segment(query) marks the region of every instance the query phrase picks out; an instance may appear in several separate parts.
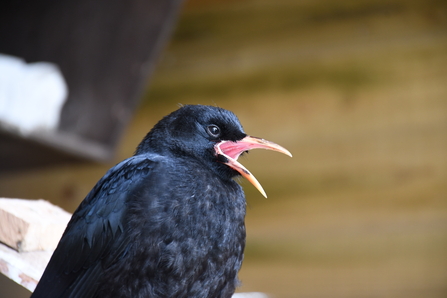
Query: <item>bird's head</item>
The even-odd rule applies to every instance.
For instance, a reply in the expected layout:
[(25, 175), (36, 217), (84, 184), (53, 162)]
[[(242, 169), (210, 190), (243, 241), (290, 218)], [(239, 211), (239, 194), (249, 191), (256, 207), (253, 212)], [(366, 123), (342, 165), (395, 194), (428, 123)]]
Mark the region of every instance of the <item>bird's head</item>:
[(136, 151), (136, 155), (150, 152), (165, 155), (196, 158), (207, 164), (224, 179), (231, 179), (236, 176), (241, 175), (251, 182), (265, 197), (266, 195), (262, 187), (253, 175), (241, 164), (237, 160), (242, 153), (252, 149), (259, 148), (273, 150), (292, 156), (288, 150), (272, 142), (246, 135), (236, 115), (229, 111), (218, 107), (199, 105), (186, 105), (166, 116), (156, 124), (139, 145)]

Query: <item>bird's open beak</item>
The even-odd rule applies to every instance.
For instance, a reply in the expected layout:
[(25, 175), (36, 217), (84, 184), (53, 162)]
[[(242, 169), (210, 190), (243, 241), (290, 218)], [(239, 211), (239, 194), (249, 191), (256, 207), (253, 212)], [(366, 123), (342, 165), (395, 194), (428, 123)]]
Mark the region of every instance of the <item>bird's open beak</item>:
[(262, 149), (266, 149), (276, 151), (287, 155), (292, 157), (292, 154), (286, 149), (279, 145), (269, 141), (251, 136), (247, 136), (239, 141), (234, 142), (232, 141), (221, 141), (215, 145), (215, 150), (217, 154), (224, 157), (222, 162), (240, 173), (244, 177), (252, 183), (261, 193), (264, 197), (268, 197), (260, 184), (257, 180), (242, 164), (237, 161), (238, 157), (244, 152), (249, 150), (258, 148)]

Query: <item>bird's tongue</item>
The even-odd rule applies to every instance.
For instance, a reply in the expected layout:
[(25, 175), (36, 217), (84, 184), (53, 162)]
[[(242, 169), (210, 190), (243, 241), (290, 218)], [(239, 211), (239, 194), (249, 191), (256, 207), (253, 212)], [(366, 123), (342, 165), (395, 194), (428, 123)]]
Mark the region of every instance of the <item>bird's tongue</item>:
[(248, 136), (237, 142), (227, 141), (223, 141), (216, 144), (215, 147), (216, 153), (225, 157), (227, 161), (223, 162), (227, 165), (240, 173), (244, 177), (248, 180), (267, 198), (266, 194), (261, 185), (257, 180), (242, 164), (237, 161), (238, 157), (244, 152), (249, 150), (258, 148), (262, 149), (266, 149), (276, 151), (287, 155), (292, 156), (290, 152), (281, 146), (269, 141), (254, 137)]

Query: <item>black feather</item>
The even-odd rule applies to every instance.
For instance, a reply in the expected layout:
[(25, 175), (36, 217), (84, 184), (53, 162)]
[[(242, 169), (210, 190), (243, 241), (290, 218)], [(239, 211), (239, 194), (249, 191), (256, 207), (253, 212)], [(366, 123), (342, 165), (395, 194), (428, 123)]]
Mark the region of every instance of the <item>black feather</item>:
[(219, 108), (204, 106), (184, 106), (161, 120), (141, 142), (134, 156), (120, 163), (108, 171), (87, 196), (74, 213), (34, 293), (31, 298), (74, 297), (231, 297), (238, 283), (237, 275), (242, 262), (245, 243), (245, 201), (242, 189), (233, 179), (235, 171), (218, 162), (213, 149), (217, 140), (210, 137), (206, 131), (207, 125), (216, 124), (223, 131), (218, 140), (239, 140), (246, 136), (235, 114)]

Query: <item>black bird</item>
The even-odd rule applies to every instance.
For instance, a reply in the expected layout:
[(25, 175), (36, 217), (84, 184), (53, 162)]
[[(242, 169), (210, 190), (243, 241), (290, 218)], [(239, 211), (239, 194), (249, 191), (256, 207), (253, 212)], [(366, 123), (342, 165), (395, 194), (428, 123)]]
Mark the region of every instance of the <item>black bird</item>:
[(262, 148), (274, 150), (290, 155), (286, 149), (271, 142), (248, 136), (244, 132), (237, 118), (232, 112), (216, 107), (197, 105), (186, 105), (165, 117), (155, 125), (138, 146), (135, 155), (111, 168), (89, 193), (74, 213), (40, 281), (31, 297), (35, 298), (72, 297), (213, 297), (231, 297), (238, 283), (237, 274), (241, 266), (245, 243), (245, 200), (242, 188), (232, 179), (240, 174), (248, 179), (265, 195), (259, 183), (237, 160), (240, 154), (254, 148)]

